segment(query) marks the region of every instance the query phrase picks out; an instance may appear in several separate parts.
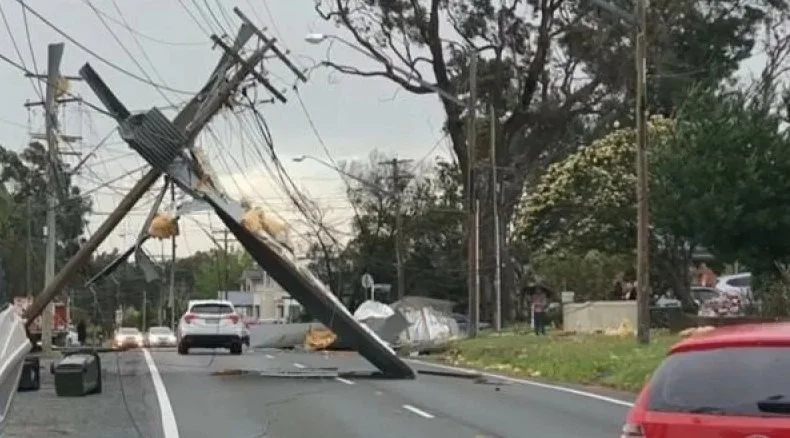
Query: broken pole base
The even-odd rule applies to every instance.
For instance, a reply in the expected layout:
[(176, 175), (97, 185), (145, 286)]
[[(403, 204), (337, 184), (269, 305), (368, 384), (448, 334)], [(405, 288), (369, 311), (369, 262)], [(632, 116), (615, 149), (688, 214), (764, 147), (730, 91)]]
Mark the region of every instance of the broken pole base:
[(413, 379), (417, 376), (413, 369), (375, 334), (353, 318), (350, 312), (327, 290), (318, 290), (319, 286), (311, 278), (304, 274), (296, 264), (254, 235), (222, 209), (212, 203), (217, 214), (242, 245), (259, 265), (263, 268), (306, 309), (309, 314), (316, 318), (356, 350), (387, 377), (399, 379)]

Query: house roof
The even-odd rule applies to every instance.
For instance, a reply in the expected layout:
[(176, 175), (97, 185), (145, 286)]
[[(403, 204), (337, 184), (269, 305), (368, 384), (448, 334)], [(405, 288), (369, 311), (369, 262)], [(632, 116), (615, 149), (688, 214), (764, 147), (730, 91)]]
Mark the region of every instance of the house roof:
[(219, 296), (220, 296), (229, 301), (235, 306), (250, 306), (254, 305), (253, 294), (248, 292), (240, 291), (219, 291)]
[(254, 281), (263, 279), (265, 272), (261, 269), (257, 267), (252, 267), (245, 269), (242, 273), (240, 280), (242, 281), (250, 279)]

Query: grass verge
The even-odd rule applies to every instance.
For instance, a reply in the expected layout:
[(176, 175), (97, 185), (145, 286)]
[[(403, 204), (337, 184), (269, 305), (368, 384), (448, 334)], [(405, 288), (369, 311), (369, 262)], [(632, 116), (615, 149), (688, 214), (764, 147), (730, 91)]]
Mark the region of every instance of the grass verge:
[(544, 379), (550, 381), (602, 386), (630, 392), (638, 392), (669, 349), (680, 337), (663, 333), (653, 334), (650, 345), (640, 346), (633, 337), (624, 337), (600, 335), (569, 335), (553, 334), (543, 337), (519, 334), (506, 333), (501, 335), (492, 335), (457, 341), (443, 354), (437, 357), (438, 361), (451, 365), (462, 366), (516, 376)]

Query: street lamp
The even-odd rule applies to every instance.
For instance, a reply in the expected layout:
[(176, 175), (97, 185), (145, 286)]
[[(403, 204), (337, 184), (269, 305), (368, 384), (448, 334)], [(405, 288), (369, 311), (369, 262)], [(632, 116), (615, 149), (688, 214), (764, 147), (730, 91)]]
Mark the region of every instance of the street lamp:
[(469, 60), (469, 70), (470, 98), (465, 101), (433, 84), (416, 77), (413, 72), (407, 71), (385, 60), (380, 59), (338, 36), (329, 34), (312, 33), (305, 36), (305, 41), (311, 44), (319, 44), (329, 39), (335, 40), (377, 62), (385, 61), (388, 68), (423, 86), (438, 94), (444, 102), (450, 102), (467, 110), (468, 128), (466, 155), (467, 163), (466, 169), (467, 205), (468, 265), (468, 284), (471, 325), (470, 336), (476, 336), (479, 319), (479, 297), (478, 222), (477, 205), (474, 199), (473, 176), (472, 170), (475, 156), (476, 125), (475, 121), (477, 98), (477, 54), (474, 47), (466, 47), (465, 52)]
[(311, 160), (331, 169), (340, 174), (354, 180), (379, 192), (383, 194), (387, 194), (391, 195), (393, 192), (385, 190), (373, 183), (364, 179), (349, 173), (325, 161), (310, 155), (304, 155), (292, 158), (292, 161), (299, 163), (303, 162), (306, 160)]

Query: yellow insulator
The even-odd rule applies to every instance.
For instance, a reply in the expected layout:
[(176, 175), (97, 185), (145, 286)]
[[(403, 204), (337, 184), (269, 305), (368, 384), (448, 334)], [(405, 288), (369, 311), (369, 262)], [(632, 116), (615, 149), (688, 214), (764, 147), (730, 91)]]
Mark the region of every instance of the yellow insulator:
[(156, 214), (152, 221), (148, 231), (149, 235), (160, 240), (173, 237), (178, 236), (180, 232), (177, 219), (172, 214), (160, 212)]
[(64, 77), (61, 76), (57, 78), (55, 85), (55, 94), (56, 98), (60, 98), (65, 95), (70, 91), (70, 81)]

